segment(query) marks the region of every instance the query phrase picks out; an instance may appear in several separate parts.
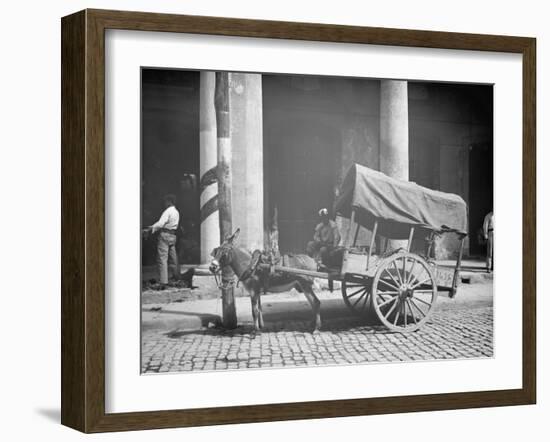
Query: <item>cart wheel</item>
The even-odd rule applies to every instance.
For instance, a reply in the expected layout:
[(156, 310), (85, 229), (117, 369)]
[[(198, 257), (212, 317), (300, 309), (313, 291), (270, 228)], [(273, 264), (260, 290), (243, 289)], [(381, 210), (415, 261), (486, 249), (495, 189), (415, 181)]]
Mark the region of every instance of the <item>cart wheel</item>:
[(371, 295), (370, 297), (371, 288), (370, 279), (355, 278), (352, 280), (343, 280), (341, 284), (341, 289), (343, 298), (346, 305), (354, 314), (364, 317), (368, 314), (370, 307), (370, 303)]
[(384, 326), (393, 331), (408, 332), (417, 330), (427, 321), (437, 300), (437, 287), (432, 269), (426, 261), (417, 255), (406, 252), (394, 255), (380, 264), (374, 277), (372, 288), (372, 303), (377, 316)]

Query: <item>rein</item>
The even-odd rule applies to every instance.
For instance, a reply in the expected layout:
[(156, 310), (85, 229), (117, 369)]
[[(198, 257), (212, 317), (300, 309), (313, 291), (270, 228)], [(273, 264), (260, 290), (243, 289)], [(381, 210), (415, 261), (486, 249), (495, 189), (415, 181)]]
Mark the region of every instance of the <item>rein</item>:
[[(220, 276), (221, 270), (214, 274), (216, 284), (219, 289), (227, 289), (231, 287), (236, 285), (238, 287), (241, 282), (245, 282), (255, 276), (257, 273), (263, 260), (263, 253), (259, 250), (255, 250), (252, 255), (250, 259), (250, 263), (246, 269), (238, 276), (236, 280), (233, 278), (224, 281), (222, 277)], [(226, 246), (222, 252), (225, 256), (233, 252), (233, 248)], [(230, 262), (235, 258), (232, 255)], [(233, 268), (233, 272), (236, 273)]]
[[(230, 288), (236, 284), (234, 276), (233, 278), (223, 280), (225, 279), (221, 275), (223, 266), (221, 266), (218, 272), (214, 273), (214, 277), (216, 285), (217, 285), (218, 289), (222, 290), (226, 290)], [(225, 255), (231, 253), (233, 248), (232, 246), (222, 245), (222, 255), (219, 259), (220, 262)]]
[(216, 272), (218, 273), (214, 273), (214, 277), (216, 285), (217, 285), (218, 289), (222, 290), (226, 290), (235, 285), (235, 283), (238, 287), (238, 280), (236, 284), (234, 277), (230, 279), (229, 279), (224, 282), (222, 277), (220, 276), (220, 272)]

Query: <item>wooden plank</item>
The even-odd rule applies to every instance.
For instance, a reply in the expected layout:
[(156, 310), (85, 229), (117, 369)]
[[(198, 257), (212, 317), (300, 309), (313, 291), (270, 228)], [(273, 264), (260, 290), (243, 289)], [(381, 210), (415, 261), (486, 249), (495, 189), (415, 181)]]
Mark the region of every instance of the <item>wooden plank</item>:
[(346, 240), (344, 246), (346, 247), (350, 247), (351, 245), (351, 243), (352, 229), (355, 222), (355, 209), (353, 209), (351, 215), (350, 222), (348, 230), (346, 237)]
[[(295, 268), (286, 266), (274, 265), (273, 268), (275, 271), (299, 275), (302, 276), (309, 276), (311, 277), (327, 279), (333, 276), (327, 272), (321, 272)], [(267, 264), (262, 264), (259, 266), (265, 269), (271, 267)]]
[(85, 245), (85, 149), (86, 108), (85, 67), (85, 12), (82, 11), (62, 19), (61, 73), (62, 77), (61, 101), (62, 105), (61, 120), (62, 124), (61, 137), (61, 230), (62, 238), (61, 253), (62, 257), (61, 270), (61, 417), (62, 424), (81, 431), (85, 431), (86, 417), (86, 382), (85, 375), (86, 353), (85, 338), (86, 334), (85, 311), (85, 265), (86, 260)]
[[(357, 243), (357, 240), (359, 232), (361, 227), (359, 223), (355, 223), (355, 232), (353, 241), (352, 246), (353, 247), (355, 247)], [(350, 227), (351, 229), (351, 226)]]
[(374, 245), (378, 227), (378, 220), (376, 220), (372, 232), (370, 244), (368, 253), (367, 264), (365, 270), (366, 272), (369, 268), (371, 260), (372, 252)]
[(413, 238), (414, 236), (415, 229), (416, 228), (412, 227), (410, 229), (407, 246), (407, 252), (410, 252), (411, 247)]
[(328, 24), (261, 20), (168, 14), (131, 11), (120, 11), (92, 9), (86, 11), (104, 24), (105, 28), (124, 29), (161, 32), (176, 32), (198, 34), (219, 35), (312, 41), (323, 41), (337, 43), (361, 43), (365, 44), (467, 50), (521, 53), (535, 41), (528, 37), (432, 31)]
[(465, 237), (464, 237), (460, 240), (459, 253), (458, 257), (457, 259), (453, 277), (452, 286), (451, 297), (455, 296), (458, 285), (461, 267), (462, 257), (463, 257), (464, 241)]

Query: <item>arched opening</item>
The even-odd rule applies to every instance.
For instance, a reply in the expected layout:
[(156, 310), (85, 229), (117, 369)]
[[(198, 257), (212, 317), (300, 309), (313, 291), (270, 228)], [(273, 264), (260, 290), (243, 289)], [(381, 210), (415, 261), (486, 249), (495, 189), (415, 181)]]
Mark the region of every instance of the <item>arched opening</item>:
[[(180, 264), (198, 263), (200, 259), (200, 224), (198, 187), (199, 163), (199, 71), (191, 71), (160, 69), (142, 69), (142, 134), (141, 149), (142, 153), (141, 176), (141, 208), (142, 226), (147, 226), (157, 221), (163, 210), (162, 197), (167, 194), (175, 194), (177, 199), (176, 206), (180, 214), (180, 225), (183, 229), (178, 235), (178, 252)], [(156, 242), (153, 236), (142, 241), (142, 264), (148, 266), (156, 264)]]
[[(325, 207), (330, 211), (333, 205), (341, 155), (341, 144), (339, 132), (321, 121), (309, 118), (282, 119), (268, 128), (264, 143), (264, 147), (266, 190), (265, 203), (270, 215), (276, 206), (278, 214), (279, 246), (281, 252), (305, 253), (307, 241), (312, 239), (314, 228), (318, 220), (318, 209)], [(266, 219), (272, 219), (269, 215)]]

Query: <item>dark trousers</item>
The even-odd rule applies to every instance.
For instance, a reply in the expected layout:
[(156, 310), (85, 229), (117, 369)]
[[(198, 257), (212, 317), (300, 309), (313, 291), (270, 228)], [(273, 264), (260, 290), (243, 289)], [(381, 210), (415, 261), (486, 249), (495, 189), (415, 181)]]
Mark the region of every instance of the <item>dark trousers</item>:
[(325, 243), (318, 241), (310, 241), (307, 245), (306, 250), (307, 254), (315, 259), (320, 262), (329, 267), (336, 267), (341, 265), (343, 254), (343, 248), (338, 247)]
[(488, 271), (493, 270), (494, 266), (493, 259), (493, 244), (494, 240), (493, 236), (493, 232), (492, 230), (488, 232), (487, 243), (487, 244), (486, 267)]

